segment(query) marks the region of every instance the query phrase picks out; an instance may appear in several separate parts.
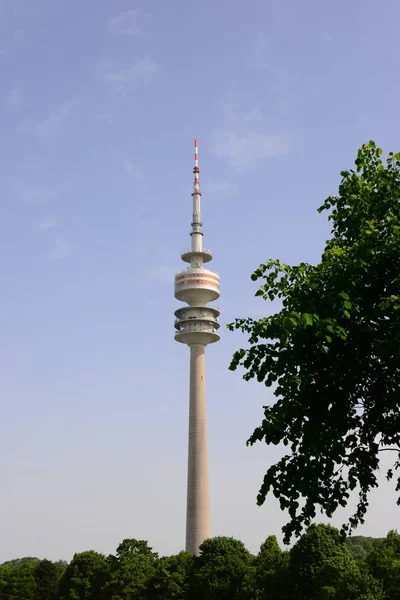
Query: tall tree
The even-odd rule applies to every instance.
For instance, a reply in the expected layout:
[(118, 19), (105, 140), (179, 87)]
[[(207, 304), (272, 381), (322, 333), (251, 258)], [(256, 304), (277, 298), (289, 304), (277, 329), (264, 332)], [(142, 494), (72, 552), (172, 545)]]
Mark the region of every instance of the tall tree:
[(295, 600), (323, 600), (330, 597), (335, 598), (340, 580), (354, 561), (338, 530), (328, 525), (320, 524), (310, 526), (306, 532), (290, 550), (290, 580)]
[(148, 584), (155, 575), (158, 556), (148, 545), (147, 541), (132, 539), (126, 539), (118, 546), (116, 554), (109, 556), (107, 560), (109, 565), (110, 572), (110, 576), (108, 584), (105, 589), (105, 596), (106, 600), (141, 600), (146, 596), (148, 589)]
[(189, 600), (189, 586), (194, 558), (192, 554), (183, 551), (178, 554), (161, 558), (158, 562), (154, 576), (148, 582), (148, 587), (147, 598), (163, 600)]
[[(371, 141), (358, 151), (355, 170), (343, 171), (338, 195), (327, 199), (318, 211), (329, 211), (333, 229), (319, 263), (290, 266), (273, 259), (262, 265), (251, 275), (254, 281), (263, 280), (256, 294), (268, 301), (280, 300), (283, 306), (277, 313), (259, 320), (239, 319), (227, 326), (232, 330), (238, 329), (249, 335), (250, 348), (235, 352), (230, 368), (234, 370), (240, 365), (245, 368), (244, 380), (254, 378), (268, 386), (274, 386), (275, 403), (264, 408), (264, 417), (247, 442), (251, 445), (259, 441), (274, 445), (282, 443), (290, 450), (267, 471), (256, 502), (261, 506), (270, 490), (279, 499), (281, 508), (289, 512), (290, 521), (284, 528), (286, 543), (312, 522), (318, 505), (326, 515), (331, 516), (339, 506), (346, 506), (351, 492), (357, 488), (359, 493), (356, 512), (342, 528), (348, 532), (364, 521), (370, 489), (378, 486), (377, 475), (382, 450), (393, 449), (393, 467), (386, 473), (389, 480), (400, 465), (400, 154), (390, 153), (385, 164), (380, 159), (382, 151)], [(400, 477), (395, 490), (400, 492)]]
[(285, 600), (288, 596), (288, 580), (289, 554), (287, 551), (283, 552), (279, 546), (275, 535), (268, 537), (262, 545), (256, 559), (256, 577), (255, 586), (258, 590), (260, 600), (266, 600), (270, 598), (277, 600)]
[(108, 573), (108, 564), (104, 555), (93, 551), (87, 551), (75, 554), (72, 560), (65, 570), (61, 578), (59, 589), (61, 600), (101, 600), (104, 587), (107, 581)]
[(36, 580), (38, 596), (39, 600), (56, 600), (58, 596), (59, 583), (62, 571), (59, 564), (54, 563), (44, 558), (35, 568), (35, 580)]
[(215, 537), (204, 541), (200, 548), (200, 555), (195, 557), (194, 570), (190, 594), (190, 598), (194, 600), (241, 600), (246, 597), (244, 586), (249, 569), (253, 566), (254, 558), (246, 548), (242, 542), (233, 538), (223, 537)]
[(346, 544), (350, 551), (353, 557), (357, 560), (361, 560), (365, 559), (372, 550), (377, 546), (381, 544), (384, 538), (375, 538), (363, 536), (351, 536), (346, 538)]
[(400, 600), (400, 535), (395, 531), (390, 531), (387, 536), (368, 556), (366, 561), (373, 576), (382, 583), (382, 587), (387, 600)]
[(0, 567), (0, 600), (8, 600), (8, 594), (12, 573), (12, 567), (3, 563)]
[(341, 572), (337, 582), (336, 581), (334, 600), (391, 600), (391, 596), (387, 597), (384, 592), (382, 582), (374, 577), (364, 561), (358, 563), (354, 562), (348, 565), (345, 571)]
[(37, 600), (37, 587), (35, 579), (35, 574), (36, 562), (22, 562), (12, 567), (4, 566), (0, 567), (0, 598), (6, 600)]

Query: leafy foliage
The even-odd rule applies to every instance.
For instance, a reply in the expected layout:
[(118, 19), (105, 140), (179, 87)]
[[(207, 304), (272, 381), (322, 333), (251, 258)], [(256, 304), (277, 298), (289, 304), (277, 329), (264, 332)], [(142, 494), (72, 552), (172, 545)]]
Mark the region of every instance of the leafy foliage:
[(198, 557), (185, 552), (161, 558), (145, 542), (132, 539), (124, 540), (119, 546), (115, 554), (108, 557), (93, 551), (77, 553), (69, 565), (62, 562), (40, 561), (12, 561), (12, 567), (8, 564), (0, 565), (0, 600), (129, 600), (133, 598), (143, 600), (328, 600), (398, 600), (400, 587), (400, 536), (392, 531), (382, 542), (366, 538), (372, 549), (363, 561), (356, 561), (351, 555), (338, 530), (326, 525), (312, 525), (290, 551), (282, 551), (274, 535), (267, 537), (257, 556), (253, 556), (238, 539), (219, 537), (204, 541)]
[(261, 598), (268, 598), (271, 590), (273, 590), (277, 597), (283, 599), (287, 598), (288, 591), (289, 553), (282, 551), (278, 544), (275, 536), (269, 536), (261, 546), (258, 554), (256, 558), (256, 587), (260, 592)]
[(194, 572), (191, 588), (191, 593), (190, 597), (194, 600), (241, 600), (244, 595), (244, 585), (247, 572), (254, 559), (242, 542), (233, 538), (223, 537), (216, 537), (204, 541), (200, 548), (199, 556), (195, 557)]
[(335, 587), (335, 594), (334, 598), (337, 600), (348, 600), (352, 599), (363, 600), (390, 600), (391, 597), (386, 596), (382, 588), (382, 582), (374, 578), (364, 562), (359, 563), (351, 562), (345, 571), (341, 573)]
[(294, 599), (300, 599), (315, 600), (326, 597), (335, 597), (336, 589), (341, 578), (348, 570), (353, 560), (347, 547), (345, 546), (338, 530), (330, 526), (321, 524), (319, 525), (312, 525), (290, 551), (290, 568), (292, 585), (294, 589)]
[(60, 577), (62, 572), (62, 567), (58, 564), (52, 562), (48, 560), (44, 559), (35, 567), (35, 579), (37, 586), (37, 593), (40, 600), (57, 600)]
[(147, 591), (148, 583), (155, 575), (158, 556), (148, 545), (146, 541), (133, 539), (126, 539), (118, 546), (116, 554), (109, 556), (107, 560), (109, 565), (110, 575), (108, 583), (106, 587), (104, 596), (106, 600), (142, 600)]
[(164, 600), (189, 600), (189, 587), (193, 568), (194, 556), (187, 552), (180, 552), (179, 554), (160, 558), (157, 565), (155, 574), (148, 584), (148, 598)]
[(392, 600), (400, 600), (400, 536), (396, 531), (390, 531), (382, 543), (375, 547), (373, 551), (368, 556), (366, 561), (369, 567), (371, 574), (378, 580), (382, 582), (382, 587), (385, 594), (385, 598)]
[(353, 557), (357, 560), (361, 560), (365, 559), (370, 552), (383, 541), (384, 538), (376, 538), (361, 536), (352, 536), (346, 538), (345, 542), (351, 553)]
[(64, 571), (60, 584), (60, 600), (100, 600), (102, 597), (102, 592), (107, 580), (108, 574), (108, 565), (105, 556), (94, 551), (87, 551), (75, 554), (71, 562)]
[[(256, 501), (261, 505), (270, 491), (279, 499), (281, 508), (288, 511), (290, 520), (284, 527), (285, 543), (311, 523), (318, 507), (329, 517), (341, 506), (346, 506), (351, 492), (356, 489), (359, 494), (356, 512), (342, 528), (347, 534), (365, 519), (370, 490), (378, 485), (377, 478), (380, 450), (393, 449), (393, 467), (386, 473), (389, 480), (400, 466), (400, 154), (390, 153), (385, 165), (381, 159), (381, 150), (370, 141), (358, 151), (355, 170), (343, 171), (338, 195), (327, 199), (318, 211), (329, 211), (333, 226), (331, 239), (327, 241), (321, 260), (316, 266), (303, 263), (291, 266), (270, 259), (252, 274), (253, 281), (263, 280), (256, 294), (267, 301), (281, 300), (282, 308), (277, 313), (259, 320), (238, 319), (227, 328), (248, 333), (250, 347), (235, 352), (230, 367), (233, 371), (240, 365), (245, 369), (244, 380), (255, 378), (269, 387), (274, 385), (275, 404), (264, 407), (264, 418), (247, 443), (283, 444), (290, 451), (267, 470)], [(397, 480), (396, 491), (400, 492), (400, 476)]]
[(37, 562), (26, 562), (21, 560), (20, 564), (12, 567), (5, 565), (0, 566), (0, 600), (36, 600), (37, 596), (37, 588), (35, 578), (35, 570)]
[(24, 558), (19, 558), (10, 560), (3, 563), (3, 566), (8, 566), (13, 568), (17, 568), (21, 566), (26, 564), (31, 565), (37, 565), (40, 561), (40, 559), (35, 557), (22, 557)]

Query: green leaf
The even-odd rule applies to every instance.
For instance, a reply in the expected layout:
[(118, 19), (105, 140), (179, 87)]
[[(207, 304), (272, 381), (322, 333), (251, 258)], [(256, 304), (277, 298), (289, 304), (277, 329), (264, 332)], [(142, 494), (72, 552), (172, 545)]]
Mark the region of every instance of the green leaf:
[(313, 319), (311, 315), (307, 313), (306, 313), (303, 315), (306, 325), (312, 325), (313, 323)]

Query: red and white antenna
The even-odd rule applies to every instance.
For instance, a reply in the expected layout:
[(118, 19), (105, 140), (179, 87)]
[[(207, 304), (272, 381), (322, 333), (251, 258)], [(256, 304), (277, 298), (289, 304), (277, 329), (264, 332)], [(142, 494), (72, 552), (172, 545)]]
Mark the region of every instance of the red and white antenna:
[(195, 139), (194, 144), (195, 148), (195, 152), (194, 157), (195, 162), (193, 171), (194, 175), (194, 186), (193, 193), (196, 194), (200, 194), (199, 181), (199, 172), (200, 172), (198, 164), (198, 141), (199, 140)]

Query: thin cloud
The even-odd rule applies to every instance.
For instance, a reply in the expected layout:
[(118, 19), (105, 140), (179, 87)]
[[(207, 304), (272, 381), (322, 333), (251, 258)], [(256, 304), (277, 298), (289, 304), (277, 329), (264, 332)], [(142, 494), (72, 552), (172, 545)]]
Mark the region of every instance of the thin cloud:
[(139, 180), (142, 179), (142, 175), (138, 167), (130, 160), (126, 158), (125, 158), (123, 162), (123, 168), (126, 173), (130, 175)]
[(149, 277), (154, 280), (164, 283), (168, 283), (172, 284), (174, 277), (177, 272), (177, 268), (172, 266), (159, 266), (152, 268), (149, 272)]
[(43, 219), (37, 223), (37, 226), (39, 230), (43, 231), (47, 231), (52, 229), (56, 227), (56, 221), (53, 219), (48, 219)]
[(77, 105), (77, 101), (71, 101), (62, 105), (57, 109), (48, 114), (46, 118), (35, 123), (25, 124), (21, 126), (20, 133), (33, 135), (39, 138), (50, 140), (57, 138), (61, 132), (66, 122), (70, 116), (72, 108)]
[(179, 268), (173, 266), (165, 265), (160, 265), (150, 269), (140, 277), (139, 277), (132, 282), (135, 287), (142, 289), (146, 288), (152, 284), (152, 282), (157, 282), (163, 284), (173, 284), (175, 274), (178, 272)]
[(70, 249), (67, 243), (63, 241), (58, 241), (52, 249), (49, 254), (49, 257), (54, 260), (58, 260), (63, 259), (69, 256), (70, 254)]
[(13, 88), (8, 93), (5, 100), (5, 103), (8, 108), (16, 109), (20, 107), (22, 103), (22, 98), (20, 94), (17, 89)]
[(323, 32), (320, 34), (323, 41), (328, 44), (332, 44), (335, 40), (334, 36), (326, 32)]
[(104, 111), (106, 112), (101, 112), (93, 114), (90, 119), (93, 121), (107, 123), (112, 123), (113, 120), (115, 116), (115, 113), (111, 111)]
[(144, 279), (136, 278), (138, 279), (133, 280), (132, 284), (133, 282), (134, 287), (138, 288), (143, 289), (147, 287), (147, 281), (144, 277)]
[(214, 136), (213, 145), (212, 149), (215, 155), (224, 158), (239, 172), (243, 172), (256, 162), (280, 155), (287, 154), (290, 148), (288, 143), (284, 136), (277, 134), (271, 134), (249, 129), (243, 131), (227, 130), (222, 129), (216, 132)]
[(247, 113), (241, 114), (228, 110), (225, 117), (225, 124), (214, 132), (211, 142), (211, 150), (215, 155), (228, 161), (232, 167), (239, 172), (243, 172), (258, 162), (277, 156), (286, 154), (290, 151), (289, 142), (284, 134), (268, 131), (258, 110), (254, 108)]
[(269, 5), (270, 12), (271, 24), (275, 29), (279, 30), (279, 29), (287, 26), (291, 23), (296, 20), (300, 7), (296, 3), (282, 2), (282, 0), (270, 0)]
[(108, 20), (108, 27), (111, 32), (116, 35), (122, 35), (141, 36), (143, 33), (141, 23), (143, 15), (140, 9), (133, 9), (128, 11), (124, 11)]
[(0, 17), (16, 17), (25, 16), (30, 13), (29, 6), (22, 0), (0, 0)]
[(101, 75), (101, 77), (105, 82), (124, 88), (132, 88), (144, 86), (148, 84), (156, 77), (159, 72), (159, 65), (149, 56), (145, 56), (137, 61), (135, 64), (127, 68), (116, 70), (108, 70)]
[(209, 180), (202, 184), (202, 191), (209, 196), (222, 196), (229, 192), (234, 191), (232, 186), (230, 182), (226, 180)]
[[(2, 42), (2, 46), (0, 46), (0, 56), (6, 56), (13, 53), (16, 49), (17, 50), (24, 45), (25, 35), (23, 29), (18, 29), (12, 34), (6, 37), (3, 36)], [(2, 17), (1, 12), (1, 4), (0, 7), (0, 18)]]
[(255, 40), (254, 47), (254, 56), (256, 60), (261, 61), (265, 58), (265, 53), (270, 44), (269, 38), (263, 33), (259, 33), (261, 34), (258, 34)]
[(10, 191), (19, 202), (24, 205), (41, 205), (51, 203), (59, 194), (59, 189), (55, 188), (51, 188), (28, 184), (21, 177), (11, 177), (8, 183)]
[(51, 139), (57, 137), (64, 123), (69, 115), (74, 103), (70, 102), (63, 105), (58, 109), (49, 114), (48, 117), (36, 124), (32, 129), (33, 133), (39, 137)]
[(15, 39), (17, 43), (21, 44), (24, 42), (25, 38), (25, 33), (23, 29), (19, 29), (15, 31), (14, 36)]
[(246, 68), (251, 71), (263, 71), (269, 74), (269, 87), (273, 95), (273, 109), (280, 114), (289, 112), (294, 94), (292, 89), (292, 79), (286, 69), (279, 65), (276, 60), (271, 43), (264, 33), (260, 33), (255, 39), (250, 52), (250, 57), (247, 62)]

